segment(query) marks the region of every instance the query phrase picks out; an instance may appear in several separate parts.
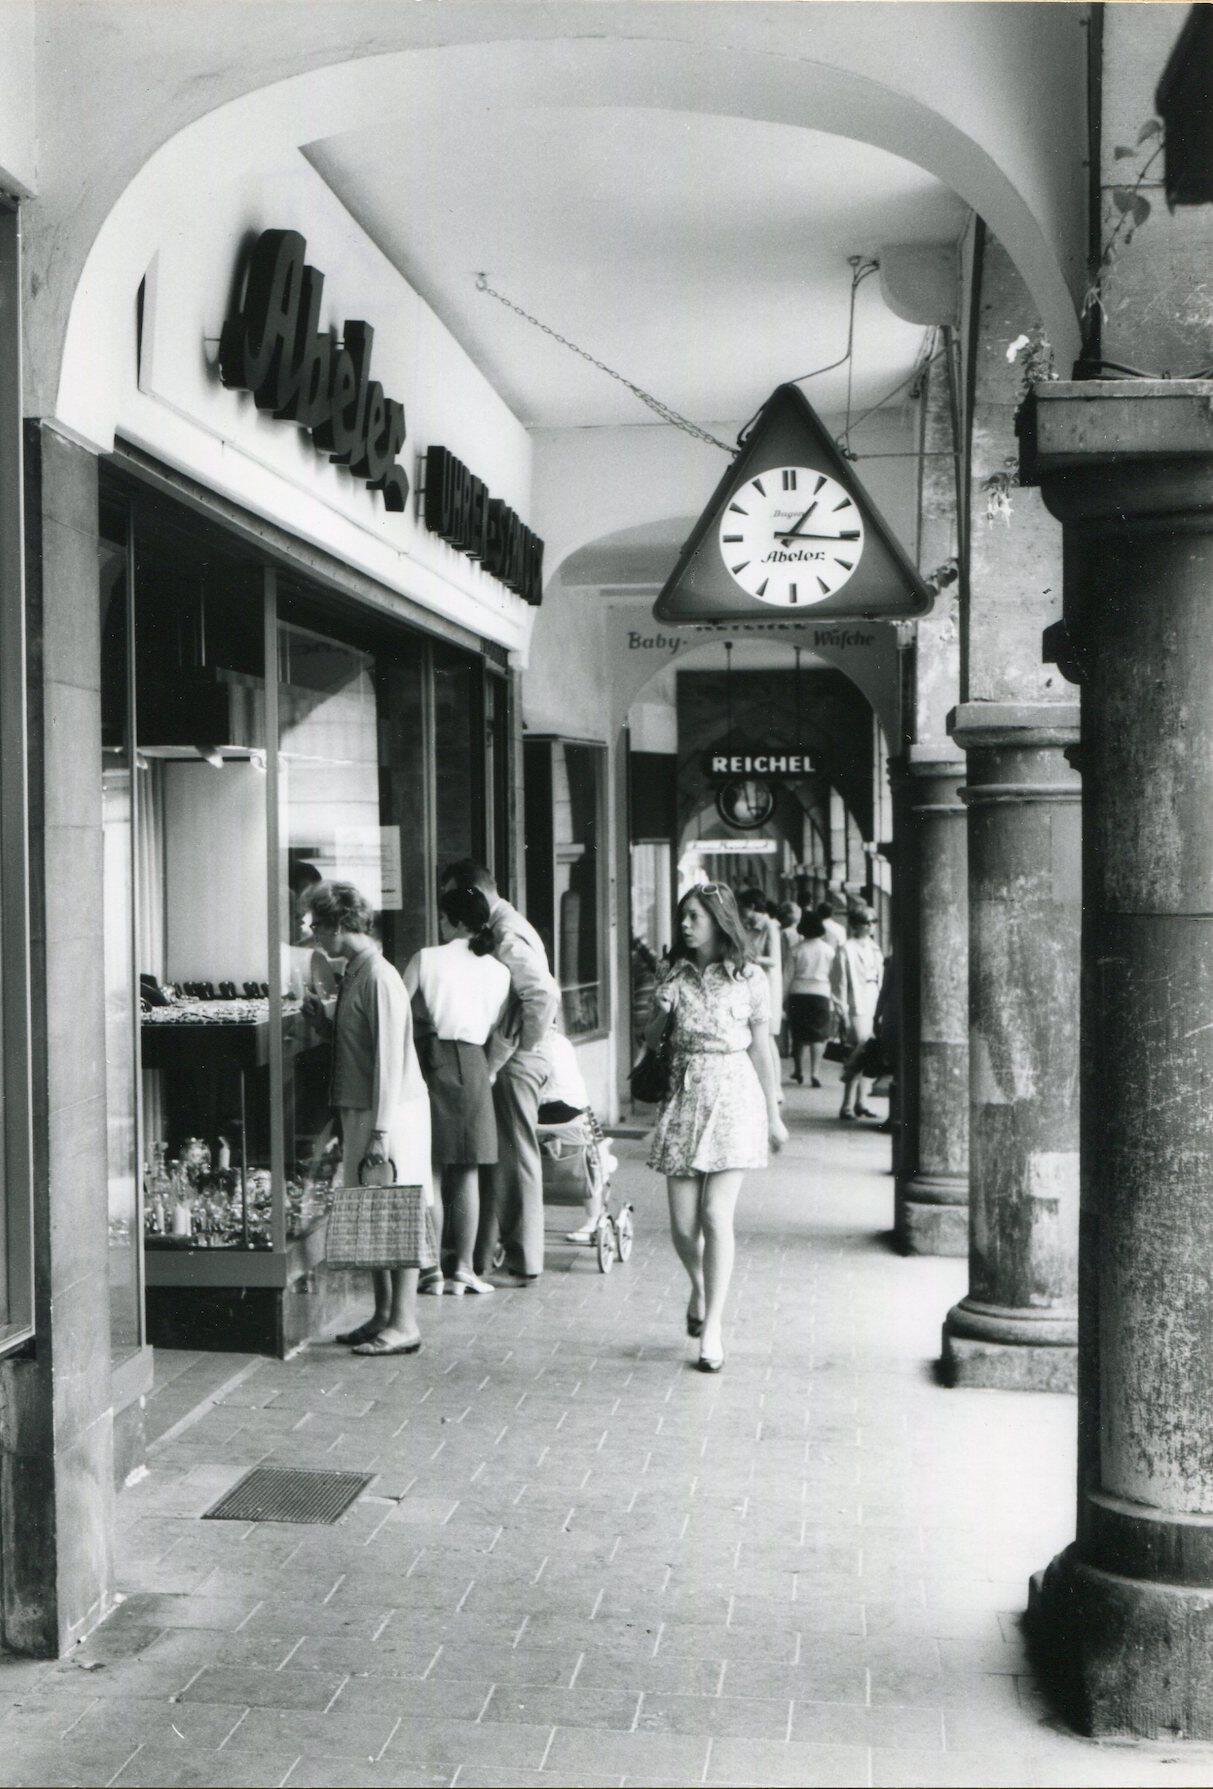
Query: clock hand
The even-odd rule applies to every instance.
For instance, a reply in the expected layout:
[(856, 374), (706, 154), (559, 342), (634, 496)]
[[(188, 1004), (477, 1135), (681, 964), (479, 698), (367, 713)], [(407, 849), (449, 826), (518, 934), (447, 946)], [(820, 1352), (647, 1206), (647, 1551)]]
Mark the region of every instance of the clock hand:
[(859, 538), (858, 531), (848, 531), (837, 534), (830, 534), (807, 532), (801, 532), (797, 530), (780, 530), (775, 532), (776, 538), (785, 540), (790, 539), (800, 539), (823, 540), (842, 542), (853, 541)]
[(794, 529), (787, 532), (794, 532), (800, 529), (805, 521), (817, 506), (817, 499), (814, 499), (795, 523)]

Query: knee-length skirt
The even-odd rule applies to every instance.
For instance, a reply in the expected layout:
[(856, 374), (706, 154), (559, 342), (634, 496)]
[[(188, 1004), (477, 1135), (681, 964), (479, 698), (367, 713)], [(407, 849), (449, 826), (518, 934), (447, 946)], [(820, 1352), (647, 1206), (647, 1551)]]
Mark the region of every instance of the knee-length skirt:
[(671, 1092), (659, 1115), (648, 1162), (649, 1167), (668, 1176), (766, 1167), (768, 1160), (768, 1129), (766, 1105), (759, 1079), (747, 1051), (707, 1052), (675, 1053), (671, 1066)]
[(432, 1039), (424, 1052), (423, 1070), (430, 1096), (434, 1161), (441, 1165), (492, 1165), (498, 1161), (498, 1135), (484, 1047), (461, 1041)]

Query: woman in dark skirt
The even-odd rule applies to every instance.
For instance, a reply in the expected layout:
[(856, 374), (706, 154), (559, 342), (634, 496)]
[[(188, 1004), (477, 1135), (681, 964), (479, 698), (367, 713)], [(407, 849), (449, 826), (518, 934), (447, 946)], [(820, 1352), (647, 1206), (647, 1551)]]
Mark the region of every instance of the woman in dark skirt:
[(509, 971), (493, 956), (487, 897), (477, 888), (448, 888), (439, 899), (442, 945), (421, 950), (408, 964), (403, 981), (412, 997), (417, 1050), (430, 1098), (436, 1229), (441, 1242), (445, 1221), (448, 1247), (456, 1262), (445, 1285), (441, 1267), (422, 1277), (419, 1290), (424, 1293), (490, 1293), (494, 1287), (474, 1273), (473, 1254), (479, 1219), (478, 1169), (498, 1160), (497, 1131), (484, 1045), (504, 1012), (510, 990)]
[(834, 1034), (836, 1006), (831, 993), (830, 974), (835, 948), (825, 936), (822, 919), (807, 911), (798, 922), (799, 941), (792, 954), (789, 983), (785, 996), (786, 1015), (791, 1034), (794, 1082), (804, 1084), (804, 1051), (809, 1051), (811, 1087), (820, 1088), (819, 1071), (826, 1041)]

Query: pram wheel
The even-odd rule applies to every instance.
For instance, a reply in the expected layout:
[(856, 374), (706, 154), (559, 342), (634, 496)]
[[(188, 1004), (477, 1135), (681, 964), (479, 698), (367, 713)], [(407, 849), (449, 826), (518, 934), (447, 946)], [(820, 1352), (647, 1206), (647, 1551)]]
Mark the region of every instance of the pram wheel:
[(630, 1204), (623, 1208), (615, 1221), (617, 1250), (620, 1261), (626, 1264), (632, 1251), (634, 1235), (632, 1208)]
[(616, 1253), (616, 1243), (612, 1222), (608, 1215), (603, 1213), (599, 1220), (596, 1231), (595, 1240), (598, 1266), (601, 1273), (606, 1274), (610, 1272), (614, 1264)]

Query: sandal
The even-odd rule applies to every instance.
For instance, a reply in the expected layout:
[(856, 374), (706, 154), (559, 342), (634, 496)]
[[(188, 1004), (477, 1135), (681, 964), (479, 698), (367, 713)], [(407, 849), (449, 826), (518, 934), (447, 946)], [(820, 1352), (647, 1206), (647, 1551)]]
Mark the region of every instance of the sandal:
[(418, 1284), (418, 1292), (425, 1295), (438, 1296), (443, 1295), (445, 1282), (442, 1272), (438, 1269), (430, 1269), (423, 1272)]
[(462, 1296), (466, 1293), (481, 1294), (492, 1294), (496, 1288), (489, 1282), (472, 1273), (465, 1274), (456, 1272), (446, 1283), (446, 1293), (452, 1296)]
[(353, 1352), (361, 1356), (411, 1355), (421, 1351), (421, 1338), (409, 1343), (399, 1343), (387, 1341), (382, 1334), (377, 1334), (365, 1342), (354, 1347)]

